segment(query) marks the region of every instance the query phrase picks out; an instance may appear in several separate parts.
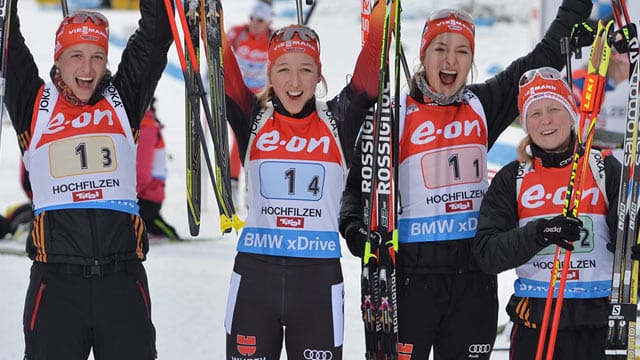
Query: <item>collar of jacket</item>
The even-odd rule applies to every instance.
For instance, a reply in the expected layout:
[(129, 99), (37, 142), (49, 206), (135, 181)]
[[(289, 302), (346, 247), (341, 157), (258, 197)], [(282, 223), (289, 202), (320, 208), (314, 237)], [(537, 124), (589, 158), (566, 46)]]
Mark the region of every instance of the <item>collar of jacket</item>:
[[(102, 95), (107, 86), (111, 80), (111, 72), (107, 68), (105, 74), (96, 87), (93, 94), (89, 100), (86, 104), (91, 105), (95, 104), (102, 99)], [(60, 78), (58, 82), (57, 80), (58, 76), (57, 67), (53, 65), (50, 72), (50, 76), (52, 81), (58, 89), (61, 94), (67, 94), (64, 88), (60, 85), (65, 83)], [(72, 93), (68, 96), (64, 95), (70, 103), (78, 105), (84, 105), (84, 103), (78, 104), (79, 100)], [(66, 84), (63, 86), (67, 86)]]
[(456, 94), (446, 97), (435, 92), (431, 88), (427, 83), (424, 70), (415, 74), (412, 79), (413, 85), (411, 89), (411, 96), (420, 102), (426, 104), (447, 106), (448, 105), (460, 105), (464, 100), (464, 93), (466, 90), (466, 85), (463, 85)]
[(540, 159), (544, 167), (556, 167), (560, 168), (571, 164), (574, 153), (574, 149), (576, 140), (576, 135), (573, 130), (571, 133), (571, 140), (567, 149), (563, 152), (557, 153), (547, 152), (540, 148), (540, 147), (533, 143), (530, 146), (531, 151), (533, 156)]
[(300, 112), (296, 114), (292, 114), (287, 111), (277, 96), (274, 95), (271, 100), (274, 107), (274, 110), (280, 114), (293, 118), (297, 118), (300, 119), (304, 118), (308, 116), (316, 110), (315, 105), (315, 96), (310, 99), (304, 106)]

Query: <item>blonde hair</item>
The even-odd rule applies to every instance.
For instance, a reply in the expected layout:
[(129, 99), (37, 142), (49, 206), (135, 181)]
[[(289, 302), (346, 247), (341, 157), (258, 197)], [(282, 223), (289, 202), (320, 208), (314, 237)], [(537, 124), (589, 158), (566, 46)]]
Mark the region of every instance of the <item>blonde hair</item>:
[(529, 153), (528, 149), (529, 147), (533, 142), (529, 134), (527, 134), (521, 140), (517, 148), (517, 152), (518, 158), (519, 161), (532, 162), (533, 160), (533, 156)]

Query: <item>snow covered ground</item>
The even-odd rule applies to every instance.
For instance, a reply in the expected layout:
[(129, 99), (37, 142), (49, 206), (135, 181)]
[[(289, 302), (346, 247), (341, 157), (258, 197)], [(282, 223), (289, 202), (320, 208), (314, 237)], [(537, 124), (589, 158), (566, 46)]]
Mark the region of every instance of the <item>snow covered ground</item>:
[[(224, 317), (227, 291), (236, 243), (235, 235), (219, 236), (216, 207), (213, 201), (209, 181), (205, 179), (206, 203), (201, 231), (203, 237), (216, 237), (213, 241), (176, 244), (153, 244), (146, 265), (149, 278), (154, 323), (157, 330), (157, 346), (160, 359), (224, 359), (225, 349)], [(188, 234), (186, 214), (184, 163), (184, 87), (175, 50), (171, 48), (170, 63), (157, 91), (158, 116), (166, 126), (164, 132), (170, 158), (166, 202), (163, 208), (164, 217), (183, 235)], [(328, 96), (333, 96), (346, 82), (347, 76), (352, 70), (360, 44), (359, 2), (353, 1), (347, 6), (343, 0), (320, 0), (310, 24), (321, 37), (323, 70), (330, 86)], [(528, 51), (530, 40), (526, 19), (528, 12), (525, 3), (500, 0), (485, 0), (477, 2), (492, 4), (496, 10), (509, 11), (516, 23), (498, 23), (477, 28), (476, 80), (482, 80)], [(0, 360), (21, 359), (23, 354), (22, 311), (28, 279), (30, 262), (27, 258), (13, 255), (0, 255)], [(46, 79), (52, 62), (54, 34), (61, 16), (58, 8), (40, 8), (33, 0), (20, 0), (19, 5), (23, 33), (39, 64), (41, 76)], [(359, 307), (359, 263), (343, 246), (343, 264), (346, 294), (344, 359), (361, 359), (364, 347)], [(5, 119), (2, 134), (0, 157), (0, 210), (25, 199), (19, 184), (19, 153), (14, 132)], [(420, 33), (429, 8), (420, 1), (405, 1), (402, 36), (411, 69), (418, 65), (417, 54)], [(111, 23), (112, 42), (109, 55), (111, 68), (115, 69), (125, 40), (135, 28), (138, 14), (131, 11), (105, 11)], [(252, 0), (225, 0), (225, 23), (227, 27), (247, 20)], [(501, 137), (500, 148), (492, 155), (493, 162), (502, 163), (515, 157), (513, 146), (521, 135), (516, 129)], [(277, 27), (296, 22), (293, 1), (275, 0), (277, 16), (273, 24)], [(511, 291), (513, 273), (500, 275), (500, 324), (507, 321), (503, 308)], [(435, 1), (430, 4), (435, 7), (455, 6), (454, 1)], [(506, 352), (495, 353), (494, 359), (507, 359)]]

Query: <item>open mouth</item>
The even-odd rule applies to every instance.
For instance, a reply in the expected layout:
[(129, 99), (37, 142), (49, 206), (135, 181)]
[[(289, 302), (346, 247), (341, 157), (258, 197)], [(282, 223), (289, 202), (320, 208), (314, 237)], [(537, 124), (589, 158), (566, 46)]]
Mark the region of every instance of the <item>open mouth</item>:
[(290, 97), (295, 99), (301, 97), (303, 93), (302, 91), (288, 91), (287, 94)]
[(81, 88), (88, 89), (90, 89), (93, 82), (93, 78), (91, 77), (76, 77), (76, 81), (77, 85)]
[(444, 70), (439, 73), (439, 77), (440, 81), (443, 85), (445, 85), (449, 86), (454, 84), (457, 77), (457, 72), (453, 71), (450, 71)]

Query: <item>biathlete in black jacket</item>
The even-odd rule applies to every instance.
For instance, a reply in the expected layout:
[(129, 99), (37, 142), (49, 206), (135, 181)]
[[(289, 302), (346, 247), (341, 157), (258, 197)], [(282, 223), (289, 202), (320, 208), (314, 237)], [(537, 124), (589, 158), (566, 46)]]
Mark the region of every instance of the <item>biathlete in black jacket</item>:
[[(481, 201), (488, 187), (487, 152), (499, 136), (518, 115), (517, 100), (519, 77), (527, 70), (542, 66), (563, 67), (564, 59), (560, 49), (560, 39), (569, 35), (574, 24), (585, 20), (591, 12), (591, 0), (564, 0), (555, 19), (542, 40), (529, 54), (516, 60), (505, 70), (483, 83), (468, 85), (467, 81), (472, 68), (475, 50), (474, 25), (471, 16), (459, 10), (447, 9), (435, 11), (428, 17), (423, 31), (420, 49), (421, 68), (413, 77), (409, 92), (399, 99), (401, 110), (400, 119), (398, 179), (400, 205), (398, 220), (400, 246), (396, 257), (397, 273), (397, 300), (399, 335), (403, 353), (410, 353), (413, 360), (427, 359), (433, 347), (435, 359), (489, 359), (497, 329), (498, 304), (495, 274), (485, 274), (471, 257), (471, 243), (474, 238)], [(361, 194), (361, 148), (357, 146), (353, 165), (349, 172), (341, 210), (340, 229), (354, 255), (362, 257), (367, 232), (362, 230), (363, 200)]]
[(384, 2), (380, 1), (373, 9), (370, 35), (358, 58), (350, 83), (334, 98), (326, 102), (317, 100), (315, 95), (318, 88), (327, 89), (321, 69), (319, 37), (313, 30), (305, 26), (293, 25), (276, 30), (270, 39), (268, 51), (268, 79), (266, 88), (257, 96), (244, 85), (235, 57), (227, 43), (224, 53), (226, 102), (229, 120), (238, 141), (241, 157), (246, 172), (249, 206), (246, 224), (239, 237), (230, 288), (225, 326), (227, 337), (227, 359), (247, 358), (276, 360), (280, 358), (284, 338), (287, 356), (292, 359), (341, 359), (343, 346), (343, 307), (344, 285), (339, 259), (341, 255), (338, 222), (341, 192), (357, 134), (368, 109), (376, 100), (384, 13)]
[(598, 150), (592, 149), (584, 179), (578, 219), (561, 215), (567, 186), (569, 181), (576, 137), (577, 107), (571, 92), (558, 71), (551, 68), (539, 68), (522, 75), (519, 100), (522, 128), (528, 133), (518, 148), (519, 160), (507, 165), (496, 174), (483, 200), (473, 251), (481, 270), (493, 274), (514, 268), (518, 277), (514, 284), (514, 294), (505, 308), (514, 324), (511, 335), (511, 359), (535, 359), (536, 351), (554, 257), (556, 245), (572, 251), (569, 267), (554, 355), (554, 359), (603, 359), (607, 332), (608, 298), (611, 292), (611, 282), (614, 244), (617, 230), (617, 205), (621, 166), (617, 159), (611, 155), (604, 157)]
[(145, 270), (142, 264), (148, 250), (148, 238), (136, 203), (136, 144), (140, 122), (153, 94), (167, 61), (166, 57), (172, 38), (164, 3), (159, 0), (141, 0), (139, 27), (129, 40), (116, 73), (112, 76), (107, 68), (109, 32), (108, 20), (100, 13), (89, 11), (73, 12), (63, 19), (55, 35), (54, 63), (49, 83), (38, 77), (38, 69), (21, 33), (14, 0), (8, 52), (8, 69), (6, 84), (6, 105), (15, 130), (33, 191), (34, 225), (27, 242), (27, 252), (33, 262), (24, 311), (25, 359), (86, 359), (92, 349), (96, 359), (152, 359), (156, 357), (155, 330), (151, 320), (151, 306)]

